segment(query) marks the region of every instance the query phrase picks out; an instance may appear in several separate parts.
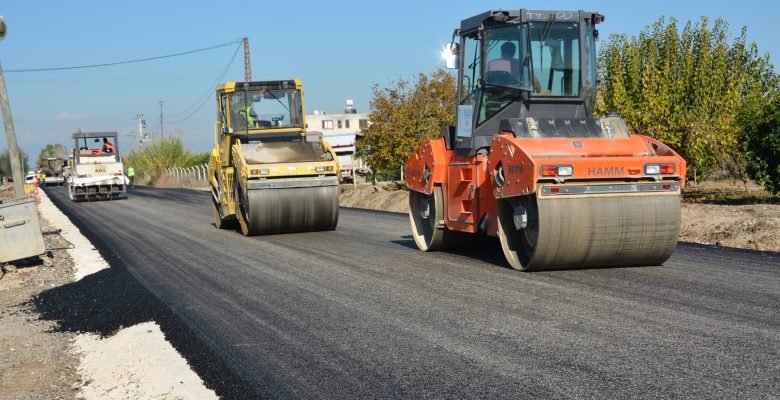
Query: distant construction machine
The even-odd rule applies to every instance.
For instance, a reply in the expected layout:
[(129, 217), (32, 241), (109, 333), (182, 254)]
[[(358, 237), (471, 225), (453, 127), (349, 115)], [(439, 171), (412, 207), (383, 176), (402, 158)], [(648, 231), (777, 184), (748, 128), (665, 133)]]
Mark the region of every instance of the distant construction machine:
[(680, 226), (680, 194), (685, 183), (686, 163), (673, 149), (649, 137), (630, 134), (624, 121), (614, 112), (598, 118), (593, 117), (597, 90), (596, 25), (605, 19), (599, 13), (580, 11), (542, 11), (521, 9), (491, 11), (463, 20), (444, 53), (449, 68), (458, 68), (457, 126), (445, 127), (439, 138), (420, 144), (405, 164), (406, 183), (410, 189), (410, 220), (415, 243), (424, 252), (458, 245), (453, 236), (460, 233), (497, 235), (510, 267), (525, 271), (590, 267), (657, 265), (667, 260), (675, 250)]
[(40, 169), (39, 184), (43, 186), (60, 185), (65, 184), (64, 169), (67, 163), (64, 159), (57, 157), (49, 157), (42, 160)]
[(335, 230), (338, 219), (338, 181), (339, 167), (335, 153), (319, 132), (307, 132), (302, 87), (299, 80), (229, 82), (217, 87), (217, 120), (214, 127), (215, 143), (209, 162), (210, 184), (212, 194), (214, 223), (219, 228), (226, 228), (237, 218), (242, 234), (251, 235), (326, 230)]
[(78, 132), (73, 134), (74, 148), (70, 157), (70, 174), (68, 178), (68, 188), (70, 200), (104, 200), (117, 199), (121, 194), (126, 192), (128, 180), (123, 171), (123, 165), (120, 157), (117, 132)]

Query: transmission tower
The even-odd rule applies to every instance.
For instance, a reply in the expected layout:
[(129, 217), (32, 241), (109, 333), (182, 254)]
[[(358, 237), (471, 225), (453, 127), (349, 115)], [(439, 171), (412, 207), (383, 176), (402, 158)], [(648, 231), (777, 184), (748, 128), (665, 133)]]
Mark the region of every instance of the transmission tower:
[(252, 76), (250, 58), (250, 53), (249, 46), (248, 37), (243, 37), (244, 55), (244, 66), (245, 82), (249, 82), (252, 80)]
[(144, 131), (146, 127), (146, 122), (144, 114), (135, 114), (137, 115), (133, 118), (139, 121), (138, 131), (139, 143), (140, 147), (145, 147), (146, 143), (150, 140), (149, 134)]

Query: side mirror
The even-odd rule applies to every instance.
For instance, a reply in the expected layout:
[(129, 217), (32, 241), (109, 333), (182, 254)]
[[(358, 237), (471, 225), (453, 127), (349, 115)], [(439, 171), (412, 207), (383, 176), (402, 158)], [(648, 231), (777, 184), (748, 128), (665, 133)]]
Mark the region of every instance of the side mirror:
[(6, 35), (7, 30), (7, 26), (3, 17), (1, 15), (0, 17), (0, 40), (3, 40)]
[(445, 68), (450, 69), (457, 69), (459, 65), (459, 44), (452, 42), (446, 44), (444, 49), (442, 53), (445, 63)]

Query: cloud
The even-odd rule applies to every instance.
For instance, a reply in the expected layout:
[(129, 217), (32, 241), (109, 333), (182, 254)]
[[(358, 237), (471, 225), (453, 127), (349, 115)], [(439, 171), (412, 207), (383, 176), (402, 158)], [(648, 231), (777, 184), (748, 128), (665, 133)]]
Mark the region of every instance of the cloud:
[(56, 120), (58, 123), (69, 122), (81, 122), (88, 121), (92, 118), (87, 114), (82, 112), (72, 113), (66, 112), (62, 112), (56, 115)]

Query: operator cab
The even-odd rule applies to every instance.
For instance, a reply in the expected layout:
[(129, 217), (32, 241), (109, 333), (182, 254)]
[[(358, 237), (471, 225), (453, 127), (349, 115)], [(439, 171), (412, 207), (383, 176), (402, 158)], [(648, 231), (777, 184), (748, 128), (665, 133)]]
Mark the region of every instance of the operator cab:
[(442, 132), (448, 148), (471, 154), (490, 146), (493, 135), (503, 132), (511, 132), (517, 137), (619, 137), (627, 135), (627, 128), (619, 117), (593, 119), (597, 87), (597, 71), (595, 42), (598, 36), (596, 25), (604, 20), (603, 16), (594, 12), (578, 11), (541, 11), (521, 9), (490, 11), (462, 21), (460, 29), (456, 29), (444, 55), (448, 67), (458, 68), (458, 88), (457, 127), (448, 127)]
[(257, 82), (228, 82), (218, 89), (218, 113), (223, 134), (244, 135), (248, 137), (252, 135), (277, 136), (284, 133), (289, 133), (293, 136), (298, 135), (304, 130), (305, 124), (303, 113), (303, 103), (300, 83), (296, 81), (259, 81)]
[(215, 131), (215, 143), (221, 142), (222, 160), (224, 166), (231, 165), (233, 154), (232, 146), (237, 142), (241, 144), (243, 154), (249, 164), (333, 161), (333, 157), (322, 144), (321, 137), (306, 131), (302, 86), (299, 80), (279, 80), (272, 81), (228, 82), (217, 87), (218, 111), (218, 119)]
[(95, 163), (116, 162), (120, 161), (119, 152), (118, 136), (116, 132), (81, 132), (80, 130), (72, 135), (74, 142), (74, 152), (72, 153), (74, 158), (74, 163)]

